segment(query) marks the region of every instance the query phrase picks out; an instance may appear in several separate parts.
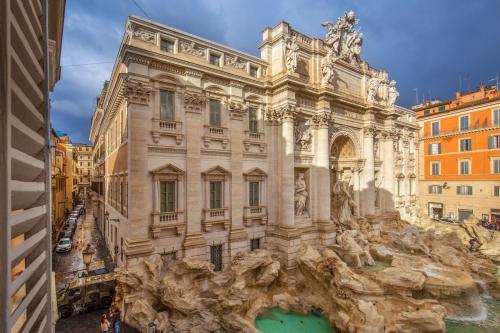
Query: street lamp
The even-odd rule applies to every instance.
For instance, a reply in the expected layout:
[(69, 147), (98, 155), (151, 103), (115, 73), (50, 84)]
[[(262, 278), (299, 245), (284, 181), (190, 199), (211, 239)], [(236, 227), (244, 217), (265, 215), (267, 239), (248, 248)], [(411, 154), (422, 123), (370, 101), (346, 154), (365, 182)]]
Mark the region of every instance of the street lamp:
[(96, 251), (92, 248), (90, 243), (88, 243), (86, 247), (82, 252), (83, 261), (86, 266), (87, 272), (88, 274), (89, 270), (89, 267), (92, 262), (93, 256), (95, 252)]

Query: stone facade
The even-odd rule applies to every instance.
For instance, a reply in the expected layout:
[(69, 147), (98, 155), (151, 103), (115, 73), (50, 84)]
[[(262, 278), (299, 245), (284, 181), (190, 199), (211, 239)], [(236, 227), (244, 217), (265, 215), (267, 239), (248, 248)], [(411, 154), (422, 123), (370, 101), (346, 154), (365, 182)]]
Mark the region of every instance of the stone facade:
[(414, 112), (394, 105), (397, 95), (394, 81), (389, 81), (387, 73), (373, 68), (360, 58), (362, 37), (355, 28), (357, 21), (350, 11), (339, 18), (336, 24), (324, 23), (328, 30), (325, 39), (312, 38), (295, 31), (286, 21), (264, 30), (258, 58), (172, 28), (135, 17), (129, 18), (116, 64), (109, 82), (105, 85), (92, 120), (90, 139), (95, 146), (94, 157), (99, 176), (93, 183), (104, 190), (93, 198), (99, 204), (95, 214), (110, 249), (120, 266), (133, 266), (137, 258), (155, 253), (171, 259), (186, 257), (209, 259), (222, 269), (237, 252), (260, 247), (274, 248), (282, 254), (281, 261), (290, 269), (294, 269), (296, 254), (301, 243), (330, 244), (335, 237), (331, 209), (332, 189), (339, 180), (345, 183), (354, 214), (368, 217), (397, 210), (407, 219), (415, 217), (417, 129)]

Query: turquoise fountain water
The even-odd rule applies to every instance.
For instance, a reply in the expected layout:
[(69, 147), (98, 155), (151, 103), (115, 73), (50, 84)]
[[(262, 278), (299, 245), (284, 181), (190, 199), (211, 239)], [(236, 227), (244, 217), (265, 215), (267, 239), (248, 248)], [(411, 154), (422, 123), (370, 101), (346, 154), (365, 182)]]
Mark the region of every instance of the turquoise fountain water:
[(277, 308), (271, 308), (259, 315), (256, 319), (256, 328), (264, 333), (304, 333), (308, 332), (321, 333), (332, 333), (337, 332), (335, 329), (331, 328), (328, 319), (319, 311), (313, 311), (307, 315), (294, 312), (287, 312)]

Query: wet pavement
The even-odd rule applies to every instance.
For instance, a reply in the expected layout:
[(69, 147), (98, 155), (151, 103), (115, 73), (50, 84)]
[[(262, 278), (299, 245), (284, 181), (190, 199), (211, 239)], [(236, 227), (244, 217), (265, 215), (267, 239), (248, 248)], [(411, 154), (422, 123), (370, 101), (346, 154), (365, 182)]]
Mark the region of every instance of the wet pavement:
[[(105, 266), (111, 272), (114, 268), (114, 263), (106, 247), (102, 236), (96, 227), (91, 211), (91, 207), (87, 206), (88, 214), (79, 216), (76, 230), (73, 239), (73, 249), (68, 253), (57, 253), (54, 251), (52, 258), (52, 268), (56, 276), (56, 289), (59, 290), (64, 288), (68, 282), (77, 277), (79, 273), (84, 271), (86, 267), (83, 262), (82, 251), (89, 242), (96, 251), (91, 266)], [(56, 322), (55, 332), (66, 333), (72, 333), (76, 332), (81, 333), (100, 332), (100, 316), (107, 311), (103, 310), (98, 310), (76, 315), (72, 317), (61, 319)], [(124, 325), (121, 332), (132, 333), (138, 333), (139, 331)]]
[(56, 275), (56, 290), (63, 289), (69, 281), (78, 276), (78, 273), (85, 271), (85, 266), (83, 262), (82, 251), (89, 242), (96, 251), (93, 258), (93, 265), (98, 267), (101, 262), (110, 272), (115, 267), (111, 257), (108, 252), (103, 239), (100, 233), (97, 229), (92, 215), (89, 208), (87, 214), (79, 217), (77, 227), (73, 239), (73, 249), (68, 253), (53, 253), (52, 260), (52, 268)]

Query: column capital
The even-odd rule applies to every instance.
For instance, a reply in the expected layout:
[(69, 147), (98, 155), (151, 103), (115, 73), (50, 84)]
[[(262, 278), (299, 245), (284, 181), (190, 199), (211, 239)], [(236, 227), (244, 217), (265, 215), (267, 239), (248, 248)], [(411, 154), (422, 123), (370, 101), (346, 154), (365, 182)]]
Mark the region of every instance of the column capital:
[(322, 111), (317, 113), (312, 116), (312, 121), (314, 125), (314, 127), (318, 129), (323, 128), (324, 128), (328, 129), (329, 125), (329, 122), (331, 118), (331, 111)]
[(297, 113), (295, 105), (288, 104), (286, 105), (274, 108), (267, 108), (265, 112), (265, 118), (267, 122), (273, 125), (279, 124), (284, 121), (293, 121)]
[(123, 95), (129, 104), (149, 105), (152, 88), (149, 82), (139, 80), (134, 78), (129, 77), (124, 81), (123, 90)]
[(363, 128), (363, 133), (365, 137), (373, 137), (377, 132), (376, 126), (374, 124), (370, 124)]

